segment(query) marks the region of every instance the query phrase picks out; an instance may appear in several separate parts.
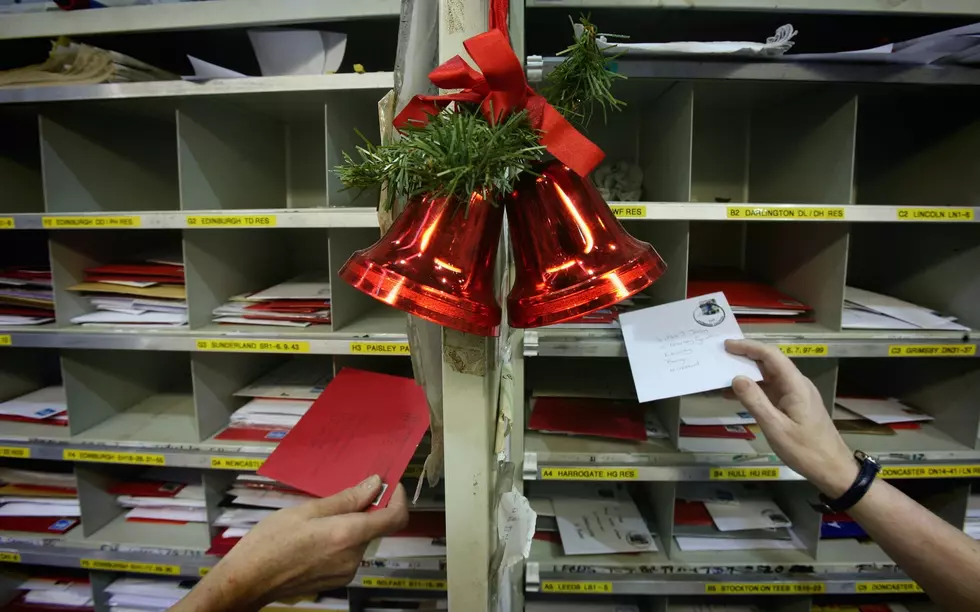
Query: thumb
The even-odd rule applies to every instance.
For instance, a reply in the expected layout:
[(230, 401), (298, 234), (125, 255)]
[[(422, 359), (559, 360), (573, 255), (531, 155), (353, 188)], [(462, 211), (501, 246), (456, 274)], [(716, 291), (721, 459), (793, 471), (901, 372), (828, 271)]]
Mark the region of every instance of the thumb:
[(381, 489), (381, 477), (374, 475), (355, 486), (329, 497), (308, 502), (300, 506), (310, 518), (317, 518), (358, 512), (366, 508), (374, 501)]
[(744, 376), (737, 376), (732, 383), (732, 389), (736, 397), (748, 411), (764, 429), (777, 423), (781, 419), (787, 417), (774, 407), (765, 393), (757, 383)]

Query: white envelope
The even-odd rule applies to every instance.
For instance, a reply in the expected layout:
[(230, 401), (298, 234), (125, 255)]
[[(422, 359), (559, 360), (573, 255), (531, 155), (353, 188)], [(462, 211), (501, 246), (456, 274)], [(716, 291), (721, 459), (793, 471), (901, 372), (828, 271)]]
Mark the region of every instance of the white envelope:
[(173, 521), (207, 523), (207, 517), (206, 509), (170, 507), (171, 508), (136, 508), (129, 511), (126, 515), (127, 519), (131, 518), (169, 520)]
[(247, 31), (260, 66), (262, 76), (303, 75), (319, 75), (336, 72), (340, 67), (345, 53), (347, 38), (346, 34), (313, 30), (279, 29), (258, 29)]
[[(915, 410), (894, 399), (875, 399), (838, 397), (834, 400), (836, 404), (860, 416), (877, 424), (932, 421), (934, 417)], [(835, 415), (838, 420), (848, 420), (839, 418)]]
[(578, 555), (647, 552), (657, 552), (656, 543), (636, 505), (627, 495), (610, 498), (576, 498), (556, 497), (552, 500), (565, 555)]
[(865, 308), (900, 320), (911, 324), (921, 329), (969, 331), (969, 327), (958, 324), (935, 314), (929, 309), (889, 296), (849, 286), (845, 290), (845, 300)]
[(250, 295), (245, 299), (250, 302), (259, 301), (296, 299), (296, 300), (329, 300), (331, 296), (331, 290), (328, 273), (314, 272), (298, 276), (287, 281)]
[(74, 474), (70, 473), (50, 472), (46, 472), (31, 470), (24, 470), (8, 468), (0, 468), (0, 481), (13, 484), (26, 484), (65, 488), (76, 488), (76, 480)]
[(314, 400), (322, 393), (326, 386), (332, 379), (333, 371), (323, 361), (307, 359), (294, 359), (269, 372), (233, 394), (242, 397), (283, 398), (302, 400)]
[(77, 500), (69, 500), (61, 503), (46, 503), (20, 502), (8, 503), (0, 506), (0, 516), (33, 517), (80, 517), (80, 506)]
[(66, 412), (67, 408), (64, 386), (49, 386), (7, 401), (0, 404), (0, 414), (9, 415), (41, 420)]
[(747, 358), (730, 354), (724, 348), (724, 340), (744, 338), (723, 292), (711, 294), (622, 314), (620, 320), (638, 401), (645, 402), (729, 387), (734, 377), (741, 375), (757, 381), (763, 380), (757, 364)]
[(746, 440), (740, 439), (704, 438), (692, 437), (679, 437), (677, 446), (679, 450), (684, 452), (703, 453), (744, 454), (756, 454), (757, 452), (753, 446)]
[(703, 538), (695, 537), (676, 536), (675, 541), (682, 552), (744, 550), (801, 550), (806, 549), (793, 533), (793, 539), (788, 540), (766, 539)]
[(751, 425), (756, 423), (755, 419), (744, 408), (741, 403), (736, 400), (729, 400), (716, 393), (709, 393), (705, 394), (696, 394), (685, 397), (682, 404), (680, 417), (683, 424), (688, 425), (717, 425), (721, 426), (742, 425)]
[(374, 557), (379, 559), (392, 558), (419, 557), (446, 557), (446, 545), (444, 539), (434, 539), (430, 537), (383, 537), (379, 541)]
[(716, 528), (720, 531), (733, 531), (790, 527), (792, 523), (788, 516), (784, 513), (774, 501), (766, 499), (739, 499), (739, 504), (706, 502), (705, 507), (711, 516)]

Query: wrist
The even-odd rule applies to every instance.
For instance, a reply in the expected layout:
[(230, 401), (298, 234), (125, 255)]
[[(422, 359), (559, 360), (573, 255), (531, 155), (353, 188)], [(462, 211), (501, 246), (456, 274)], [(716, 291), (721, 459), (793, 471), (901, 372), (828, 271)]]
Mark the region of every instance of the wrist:
[(860, 467), (853, 457), (849, 455), (842, 461), (836, 461), (831, 467), (812, 479), (813, 484), (826, 496), (831, 499), (837, 499), (846, 493), (858, 478)]

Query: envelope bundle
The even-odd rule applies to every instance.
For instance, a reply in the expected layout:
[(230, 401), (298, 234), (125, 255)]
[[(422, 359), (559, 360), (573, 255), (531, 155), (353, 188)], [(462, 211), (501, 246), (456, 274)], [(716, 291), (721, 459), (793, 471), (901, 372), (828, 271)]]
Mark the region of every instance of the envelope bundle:
[(531, 397), (531, 412), (528, 422), (528, 429), (544, 432), (640, 441), (668, 438), (668, 433), (653, 412), (647, 410), (635, 401), (592, 398), (554, 397)]
[(843, 329), (933, 330), (969, 331), (970, 328), (958, 323), (956, 317), (937, 312), (893, 297), (853, 287), (846, 287), (842, 325)]
[(64, 387), (59, 385), (46, 387), (0, 403), (0, 421), (13, 421), (58, 426), (65, 426), (69, 425), (66, 399)]
[(711, 293), (723, 292), (738, 323), (795, 323), (814, 322), (813, 309), (808, 305), (764, 283), (744, 278), (741, 273), (725, 271), (706, 273), (711, 280), (688, 280), (688, 298)]
[(678, 489), (674, 513), (674, 540), (681, 551), (776, 550), (796, 550), (806, 548), (791, 530), (792, 522), (771, 497), (768, 490), (760, 486), (733, 484), (699, 483), (682, 483)]
[(103, 265), (85, 270), (85, 282), (69, 287), (69, 291), (82, 293), (94, 308), (93, 312), (71, 318), (72, 323), (91, 327), (142, 326), (178, 326), (187, 324), (187, 309), (184, 266), (179, 257), (151, 258), (137, 263)]
[(60, 535), (66, 533), (79, 524), (81, 514), (77, 494), (76, 480), (74, 474), (0, 468), (0, 530)]
[(260, 521), (270, 515), (276, 510), (301, 504), (314, 499), (314, 497), (271, 479), (256, 474), (242, 473), (237, 476), (232, 487), (225, 493), (229, 496), (221, 513), (214, 524), (221, 529), (216, 537), (212, 539), (212, 545), (207, 554), (223, 556)]
[(22, 266), (0, 269), (0, 326), (38, 325), (53, 322), (55, 314), (51, 272), (49, 267)]
[(316, 272), (302, 275), (259, 292), (234, 296), (226, 303), (214, 309), (213, 314), (215, 323), (227, 324), (264, 325), (294, 327), (327, 324), (331, 322), (329, 273)]
[(556, 533), (566, 555), (583, 555), (652, 552), (658, 550), (653, 532), (625, 487), (617, 484), (577, 483), (538, 483), (531, 495), (532, 509), (538, 514), (536, 539), (556, 541)]
[(835, 425), (839, 431), (846, 433), (880, 435), (896, 435), (898, 430), (920, 429), (922, 424), (934, 420), (932, 416), (918, 411), (892, 398), (836, 397), (833, 418)]
[(55, 577), (35, 576), (28, 579), (17, 587), (18, 594), (13, 601), (0, 608), (4, 612), (36, 612), (62, 610), (73, 612), (95, 612), (92, 587), (86, 578), (63, 576)]
[(171, 524), (206, 523), (207, 519), (203, 486), (172, 480), (167, 481), (155, 480), (137, 480), (114, 484), (108, 491), (117, 496), (117, 503), (122, 507), (128, 509), (125, 516), (127, 522), (141, 522)]
[(680, 415), (680, 423), (678, 446), (679, 450), (687, 452), (748, 453), (756, 452), (750, 442), (756, 438), (755, 427), (756, 421), (737, 400), (725, 398), (721, 391), (710, 391), (685, 396)]
[(176, 604), (188, 593), (194, 585), (195, 581), (163, 578), (148, 578), (120, 577), (106, 587), (106, 591), (109, 595), (109, 606), (112, 610), (129, 611), (164, 612)]
[(229, 426), (216, 435), (214, 439), (265, 442), (277, 442), (283, 438), (307, 411), (333, 377), (332, 365), (321, 360), (305, 358), (296, 358), (269, 372), (235, 393), (236, 397), (250, 398), (245, 404), (231, 415)]

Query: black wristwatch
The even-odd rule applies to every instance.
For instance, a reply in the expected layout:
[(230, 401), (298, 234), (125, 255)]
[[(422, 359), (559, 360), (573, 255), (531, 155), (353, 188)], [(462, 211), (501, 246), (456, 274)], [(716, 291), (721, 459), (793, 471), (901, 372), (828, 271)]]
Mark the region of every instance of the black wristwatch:
[(880, 465), (873, 459), (862, 451), (854, 451), (854, 457), (860, 467), (858, 476), (848, 490), (838, 498), (833, 500), (822, 494), (819, 495), (820, 503), (811, 504), (814, 509), (825, 514), (833, 514), (847, 511), (861, 500), (870, 488), (881, 469)]

